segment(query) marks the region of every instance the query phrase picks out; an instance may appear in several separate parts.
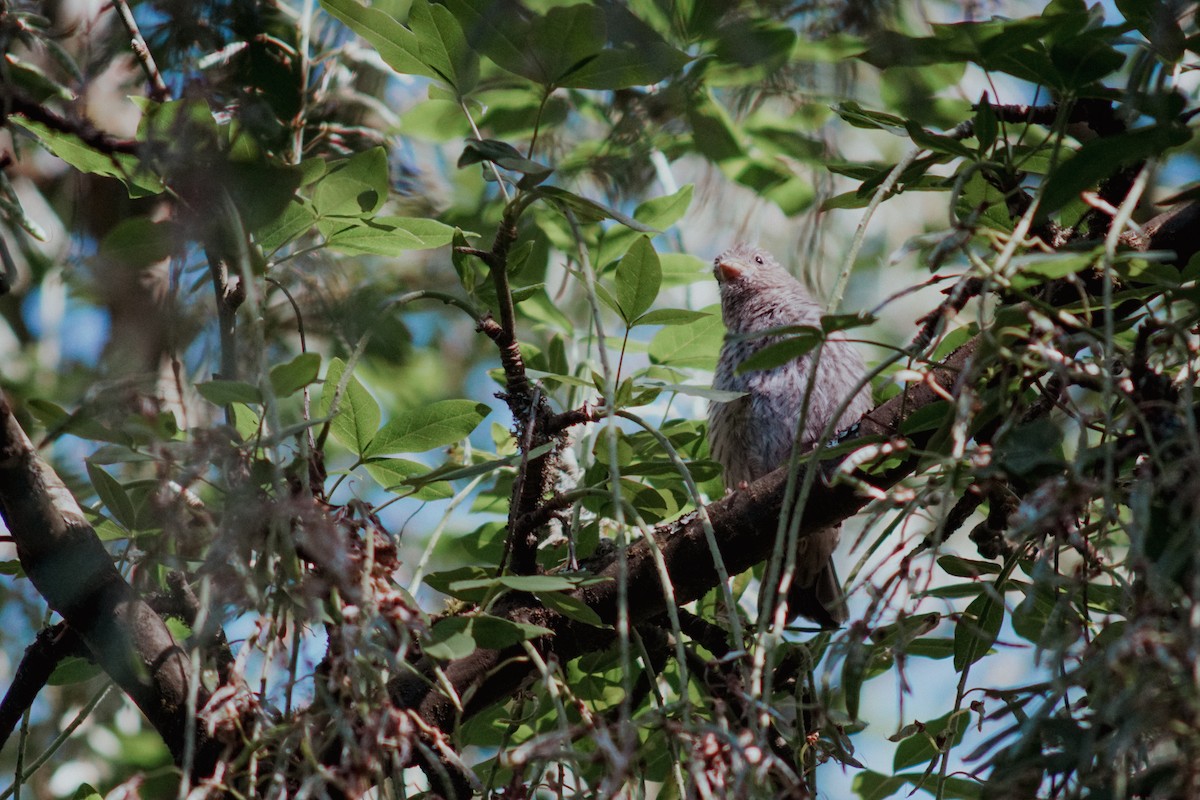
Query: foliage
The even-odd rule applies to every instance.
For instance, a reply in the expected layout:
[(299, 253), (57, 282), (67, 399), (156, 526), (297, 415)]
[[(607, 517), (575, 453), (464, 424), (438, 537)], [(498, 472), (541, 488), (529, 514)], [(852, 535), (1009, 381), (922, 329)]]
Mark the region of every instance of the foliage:
[[(911, 7), (763, 4), (482, 0), (208, 4), (205, 25), (178, 3), (116, 3), (93, 27), (42, 17), (31, 3), (0, 4), (5, 127), (14, 154), (0, 174), (5, 340), (0, 503), (17, 555), (0, 565), (12, 621), (3, 645), (19, 666), (0, 709), (4, 738), (32, 711), (0, 756), (43, 796), (100, 794), (47, 779), (39, 753), (145, 796), (421, 794), (806, 797), (843, 779), (858, 797), (1187, 797), (1200, 793), (1200, 695), (1196, 683), (1200, 444), (1194, 392), (1198, 330), (1192, 61), (1200, 52), (1194, 3), (1118, 1), (1115, 12), (1066, 0), (993, 18), (924, 25)], [(706, 387), (724, 331), (703, 259), (735, 236), (740, 204), (765, 235), (858, 223), (839, 248), (802, 236), (811, 260), (842, 264), (823, 327), (786, 330), (745, 369), (766, 369), (813, 352), (834, 333), (873, 342), (876, 411), (815, 455), (726, 498), (704, 440), (703, 402), (731, 399)], [(786, 540), (847, 519), (851, 624), (826, 632), (755, 617), (756, 580)], [(85, 121), (131, 38), (139, 43), (125, 119)], [(878, 252), (889, 212), (915, 232), (887, 265)], [(844, 291), (863, 297), (873, 281), (886, 301), (868, 313), (835, 313)], [(899, 303), (924, 284), (950, 287), (915, 315)], [(902, 313), (918, 333), (888, 331), (878, 320)], [(85, 727), (55, 740), (68, 711)]]

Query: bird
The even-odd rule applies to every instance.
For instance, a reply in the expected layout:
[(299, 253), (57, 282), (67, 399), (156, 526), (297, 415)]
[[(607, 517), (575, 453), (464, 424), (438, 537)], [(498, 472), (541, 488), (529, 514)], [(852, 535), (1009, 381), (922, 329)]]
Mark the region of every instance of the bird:
[[(727, 329), (714, 376), (713, 389), (743, 394), (735, 399), (709, 403), (707, 434), (711, 456), (722, 466), (726, 491), (733, 491), (787, 464), (800, 426), (799, 446), (804, 450), (816, 444), (841, 404), (848, 402), (833, 428), (835, 432), (856, 423), (871, 407), (870, 388), (864, 385), (865, 365), (853, 344), (837, 333), (830, 334), (818, 354), (815, 350), (772, 369), (737, 373), (738, 366), (761, 349), (782, 339), (778, 336), (749, 337), (743, 336), (783, 326), (805, 325), (821, 329), (822, 308), (792, 275), (765, 249), (738, 243), (714, 259), (714, 274), (718, 282), (723, 320)], [(799, 614), (826, 628), (838, 627), (848, 618), (832, 556), (840, 536), (839, 525), (799, 539), (794, 578), (787, 598), (789, 620)], [(759, 610), (773, 615), (778, 592), (763, 585)], [(813, 384), (806, 410), (803, 405), (810, 380)], [(812, 360), (818, 355), (815, 376)]]

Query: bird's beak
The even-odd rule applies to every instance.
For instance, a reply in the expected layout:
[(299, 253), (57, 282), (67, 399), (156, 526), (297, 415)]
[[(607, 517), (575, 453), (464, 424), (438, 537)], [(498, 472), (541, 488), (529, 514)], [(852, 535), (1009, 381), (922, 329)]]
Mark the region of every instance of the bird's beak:
[(735, 260), (726, 258), (717, 260), (714, 271), (718, 280), (723, 282), (734, 280), (741, 276), (744, 269), (742, 264)]

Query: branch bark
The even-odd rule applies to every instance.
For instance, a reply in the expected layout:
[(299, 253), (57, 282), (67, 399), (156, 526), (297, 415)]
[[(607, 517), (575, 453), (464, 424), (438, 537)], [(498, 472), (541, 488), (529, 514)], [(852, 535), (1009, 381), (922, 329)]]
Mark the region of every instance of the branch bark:
[[(188, 694), (192, 673), (189, 660), (162, 620), (123, 578), (65, 484), (39, 455), (16, 419), (7, 398), (0, 396), (0, 512), (15, 542), (22, 567), (36, 589), (78, 635), (107, 674), (132, 699), (163, 738), (176, 762), (182, 765), (187, 745)], [(221, 749), (198, 725), (192, 764), (194, 778), (209, 777), (217, 762)], [(201, 686), (197, 705), (207, 702), (207, 694)]]
[[(512, 695), (533, 671), (521, 646), (501, 651), (481, 649), (442, 668), (445, 678), (465, 704), (461, 715), (448, 696), (415, 679), (393, 681), (391, 691), (397, 706), (416, 709), (421, 719), (449, 733), (456, 723)], [(724, 563), (731, 574), (739, 573), (766, 559), (770, 553), (787, 482), (787, 468), (782, 468), (706, 507)], [(697, 599), (717, 585), (718, 577), (699, 516), (695, 515), (656, 527), (653, 533), (666, 564), (678, 606)], [(892, 438), (906, 417), (952, 393), (962, 373), (967, 369), (983, 338), (978, 336), (959, 348), (931, 373), (929, 382), (913, 386), (867, 414), (859, 423), (851, 438)], [(584, 653), (604, 649), (614, 641), (614, 633), (563, 616), (522, 595), (508, 595), (490, 613), (516, 621), (537, 624), (554, 631), (536, 645), (551, 652), (563, 663)], [(640, 541), (626, 550), (627, 577), (626, 592), (633, 625), (664, 613), (666, 606), (659, 575), (649, 546)], [(852, 516), (869, 501), (848, 482), (816, 486), (804, 513), (799, 536), (807, 536)], [(608, 626), (617, 623), (618, 565), (613, 564), (599, 574), (611, 580), (574, 592), (575, 597), (590, 606)], [(919, 458), (913, 457), (881, 475), (857, 475), (877, 488), (884, 491), (918, 468)], [(909, 438), (918, 451), (933, 432)], [(837, 460), (823, 463), (826, 472)]]

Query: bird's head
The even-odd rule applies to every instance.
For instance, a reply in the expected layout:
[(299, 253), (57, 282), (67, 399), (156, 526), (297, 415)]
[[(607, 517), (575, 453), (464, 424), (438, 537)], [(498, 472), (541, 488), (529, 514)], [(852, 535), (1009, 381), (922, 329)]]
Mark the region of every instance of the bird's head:
[(763, 249), (745, 244), (737, 244), (719, 255), (714, 261), (714, 275), (722, 288), (759, 283), (764, 276), (782, 271), (781, 267), (771, 254)]

